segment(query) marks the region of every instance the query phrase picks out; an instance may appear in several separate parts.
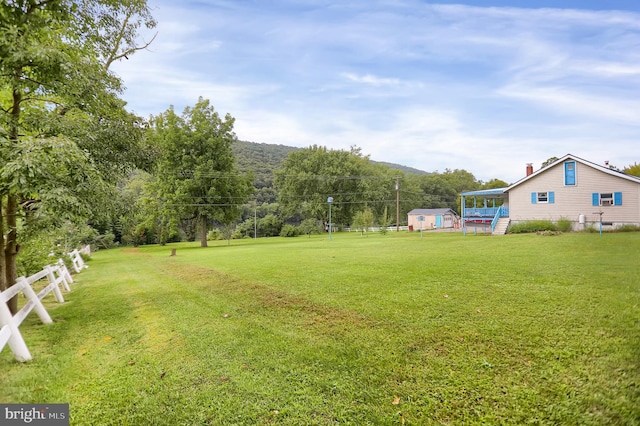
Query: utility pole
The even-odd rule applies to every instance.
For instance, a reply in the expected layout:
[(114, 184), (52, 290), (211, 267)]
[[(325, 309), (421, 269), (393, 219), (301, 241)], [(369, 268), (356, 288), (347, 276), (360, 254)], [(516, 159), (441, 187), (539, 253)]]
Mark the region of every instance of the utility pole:
[(396, 177), (395, 190), (396, 188), (396, 232), (399, 232), (399, 177)]

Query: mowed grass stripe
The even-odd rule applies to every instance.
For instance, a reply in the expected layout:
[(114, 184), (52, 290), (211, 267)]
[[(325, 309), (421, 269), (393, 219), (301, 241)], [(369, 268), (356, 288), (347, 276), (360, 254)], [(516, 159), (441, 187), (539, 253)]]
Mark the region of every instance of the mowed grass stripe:
[(191, 244), (173, 245), (179, 256), (171, 258), (168, 247), (148, 247), (95, 253), (90, 269), (80, 274), (66, 305), (49, 307), (57, 323), (51, 326), (24, 325), (35, 360), (25, 366), (12, 363), (7, 349), (0, 356), (9, 373), (0, 378), (2, 400), (33, 402), (70, 402), (75, 424), (383, 424), (494, 423), (521, 423), (632, 424), (638, 417), (638, 285), (640, 246), (638, 235), (563, 235), (558, 237), (516, 236), (497, 238), (429, 234), (423, 239), (410, 234), (388, 237), (337, 234), (330, 243), (325, 237), (224, 242), (203, 250)]

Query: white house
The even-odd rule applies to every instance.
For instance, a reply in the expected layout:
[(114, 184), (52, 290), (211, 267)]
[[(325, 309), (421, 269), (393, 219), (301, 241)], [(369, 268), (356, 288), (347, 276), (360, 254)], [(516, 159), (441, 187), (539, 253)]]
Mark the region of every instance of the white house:
[[(587, 226), (599, 225), (600, 221), (607, 226), (616, 227), (626, 224), (640, 225), (640, 178), (617, 171), (607, 166), (590, 162), (570, 154), (569, 154), (534, 172), (531, 166), (527, 166), (527, 176), (506, 188), (482, 191), (473, 191), (462, 193), (463, 207), (470, 196), (474, 199), (474, 208), (463, 208), (463, 223), (467, 226), (491, 228), (491, 233), (504, 233), (507, 224), (533, 220), (544, 220), (557, 221), (561, 219), (568, 219), (574, 223), (574, 229), (581, 229)], [(476, 206), (479, 199), (483, 200), (482, 206)]]

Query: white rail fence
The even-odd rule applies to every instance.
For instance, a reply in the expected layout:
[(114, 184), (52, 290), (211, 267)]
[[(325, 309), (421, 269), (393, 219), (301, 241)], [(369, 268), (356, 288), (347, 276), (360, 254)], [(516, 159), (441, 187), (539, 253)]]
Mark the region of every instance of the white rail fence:
[(87, 245), (80, 250), (76, 249), (69, 253), (68, 254), (71, 259), (73, 268), (76, 273), (80, 273), (82, 269), (89, 267), (85, 263), (81, 255), (81, 254), (90, 255), (90, 246)]
[[(30, 361), (32, 357), (18, 328), (31, 311), (35, 311), (42, 322), (48, 324), (53, 322), (41, 301), (48, 293), (53, 293), (56, 301), (63, 304), (64, 300), (61, 287), (67, 292), (71, 290), (70, 285), (73, 279), (63, 260), (59, 259), (55, 265), (47, 265), (39, 272), (28, 277), (19, 277), (14, 285), (4, 291), (0, 292), (0, 351), (2, 351), (5, 345), (9, 346), (16, 360), (20, 362)], [(6, 305), (8, 300), (20, 293), (28, 300), (14, 316)], [(72, 260), (74, 269), (77, 273), (87, 267), (79, 253), (83, 251), (75, 250), (69, 254)], [(45, 278), (48, 280), (48, 284), (37, 293), (32, 287), (33, 284)]]

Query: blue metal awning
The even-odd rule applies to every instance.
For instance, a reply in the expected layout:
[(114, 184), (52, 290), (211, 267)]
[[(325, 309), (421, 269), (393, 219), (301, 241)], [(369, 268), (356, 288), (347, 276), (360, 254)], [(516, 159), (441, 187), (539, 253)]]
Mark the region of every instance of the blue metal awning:
[(507, 188), (495, 188), (493, 189), (489, 189), (473, 191), (464, 192), (459, 195), (463, 196), (476, 196), (480, 197), (485, 196), (497, 196), (504, 195)]

